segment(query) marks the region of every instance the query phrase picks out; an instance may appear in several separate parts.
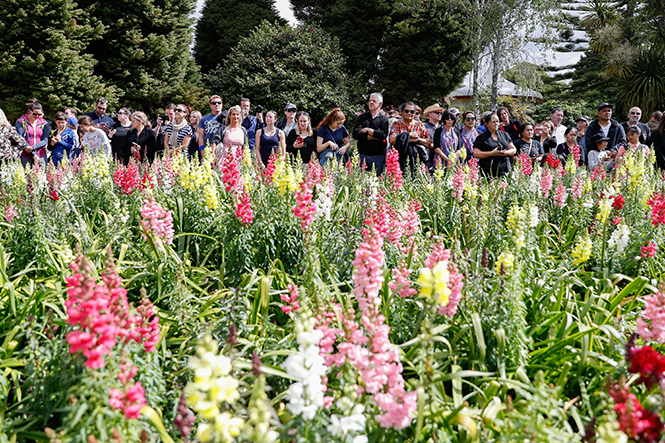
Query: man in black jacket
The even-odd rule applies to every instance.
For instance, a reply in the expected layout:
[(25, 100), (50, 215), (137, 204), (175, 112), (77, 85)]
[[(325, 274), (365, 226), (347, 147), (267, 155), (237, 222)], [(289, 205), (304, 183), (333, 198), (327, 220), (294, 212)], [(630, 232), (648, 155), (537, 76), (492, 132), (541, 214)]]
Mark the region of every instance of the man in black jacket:
[[(617, 151), (621, 145), (627, 143), (627, 138), (623, 127), (615, 120), (611, 118), (613, 105), (608, 103), (601, 103), (598, 107), (598, 118), (589, 124), (585, 136), (585, 146), (589, 147), (594, 146), (593, 141), (594, 135), (602, 133), (609, 138), (606, 150)], [(588, 153), (583, 159), (585, 165), (588, 164)]]
[(370, 97), (368, 105), (369, 111), (359, 116), (355, 125), (353, 132), (353, 138), (357, 140), (357, 146), (361, 164), (365, 163), (368, 170), (375, 169), (377, 176), (382, 174), (385, 164), (386, 154), (385, 152), (386, 140), (388, 136), (388, 118), (381, 111), (383, 96), (379, 93), (372, 93)]

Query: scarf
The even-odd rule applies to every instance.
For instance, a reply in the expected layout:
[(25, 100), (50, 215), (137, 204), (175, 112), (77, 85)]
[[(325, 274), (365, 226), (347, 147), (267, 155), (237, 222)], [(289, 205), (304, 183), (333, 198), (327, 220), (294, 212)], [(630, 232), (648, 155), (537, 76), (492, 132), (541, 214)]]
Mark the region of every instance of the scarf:
[(171, 123), (172, 127), (172, 129), (169, 140), (169, 146), (175, 149), (178, 145), (178, 135), (180, 131), (181, 130), (188, 124), (186, 118), (184, 118), (180, 124), (177, 124), (176, 121), (175, 121)]

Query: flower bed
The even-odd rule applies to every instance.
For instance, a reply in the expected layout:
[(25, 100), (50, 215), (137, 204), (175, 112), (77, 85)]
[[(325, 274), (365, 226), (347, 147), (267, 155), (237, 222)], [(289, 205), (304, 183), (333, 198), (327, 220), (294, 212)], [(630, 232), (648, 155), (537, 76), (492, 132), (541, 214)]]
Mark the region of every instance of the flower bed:
[(629, 153), (612, 175), (550, 160), (541, 166), (519, 157), (511, 174), (501, 181), (484, 181), (475, 161), (412, 176), (400, 172), (395, 155), (389, 155), (385, 174), (380, 179), (358, 167), (355, 157), (349, 164), (295, 166), (283, 157), (274, 157), (264, 171), (256, 167), (247, 151), (227, 154), (217, 172), (210, 163), (194, 164), (179, 154), (168, 154), (151, 165), (112, 166), (96, 156), (60, 168), (23, 173), (19, 164), (7, 164), (0, 172), (5, 219), (0, 230), (1, 328), (1, 439), (68, 441), (335, 441), (339, 442), (418, 441), (657, 441), (662, 437), (663, 358), (665, 290), (658, 287), (662, 278), (665, 205), (663, 177), (652, 168), (653, 157)]

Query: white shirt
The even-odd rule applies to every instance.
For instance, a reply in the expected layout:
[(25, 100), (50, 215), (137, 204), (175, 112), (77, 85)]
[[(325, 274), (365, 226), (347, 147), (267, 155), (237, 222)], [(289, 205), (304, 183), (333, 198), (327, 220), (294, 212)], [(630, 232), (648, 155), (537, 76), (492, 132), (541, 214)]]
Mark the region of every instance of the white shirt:
[(567, 128), (567, 127), (561, 124), (556, 127), (553, 135), (556, 141), (557, 145), (564, 143), (566, 140), (564, 135)]
[(611, 129), (611, 122), (608, 122), (607, 126), (603, 127), (602, 124), (601, 125), (599, 121), (599, 125), (605, 137), (607, 137), (609, 133), (610, 127)]
[(87, 154), (94, 155), (98, 153), (103, 153), (108, 159), (111, 155), (111, 149), (110, 142), (104, 131), (97, 129), (97, 130), (85, 133), (81, 145), (85, 150)]

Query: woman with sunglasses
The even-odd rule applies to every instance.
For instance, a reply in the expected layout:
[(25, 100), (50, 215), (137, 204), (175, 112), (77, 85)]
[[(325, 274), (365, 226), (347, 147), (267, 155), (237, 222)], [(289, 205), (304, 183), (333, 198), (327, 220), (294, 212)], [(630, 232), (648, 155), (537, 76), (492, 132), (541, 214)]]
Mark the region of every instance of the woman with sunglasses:
[(476, 114), (472, 111), (464, 111), (462, 118), (463, 127), (461, 132), (461, 136), (462, 140), (467, 152), (467, 162), (473, 155), (473, 145), (477, 137), (481, 133), (475, 128), (476, 120)]
[(172, 150), (178, 149), (186, 153), (193, 134), (192, 128), (187, 120), (187, 117), (189, 113), (189, 108), (183, 104), (178, 104), (175, 109), (175, 118), (173, 122), (168, 123), (165, 130), (164, 145), (165, 150), (171, 149)]
[(442, 115), (442, 125), (435, 131), (434, 135), (433, 146), (434, 152), (442, 161), (443, 165), (446, 165), (452, 154), (459, 150), (463, 145), (462, 137), (455, 124), (456, 122), (455, 115), (448, 110), (445, 110)]
[(288, 135), (286, 139), (286, 152), (301, 160), (302, 164), (308, 164), (311, 159), (316, 159), (316, 142), (317, 134), (316, 130), (312, 128), (309, 113), (301, 111), (297, 113), (296, 119), (297, 125)]
[(26, 141), (29, 146), (25, 148), (21, 154), (21, 162), (24, 167), (29, 164), (34, 165), (35, 161), (45, 169), (47, 157), (46, 150), (48, 139), (51, 129), (49, 124), (43, 117), (43, 109), (41, 104), (35, 99), (31, 99), (27, 104), (28, 109), (26, 113), (16, 121), (15, 126), (17, 131)]
[(109, 132), (109, 138), (111, 142), (112, 154), (113, 159), (121, 161), (125, 166), (129, 161), (131, 151), (128, 149), (128, 141), (129, 131), (132, 129), (130, 117), (131, 113), (128, 108), (122, 107), (117, 113), (118, 121), (114, 124)]

